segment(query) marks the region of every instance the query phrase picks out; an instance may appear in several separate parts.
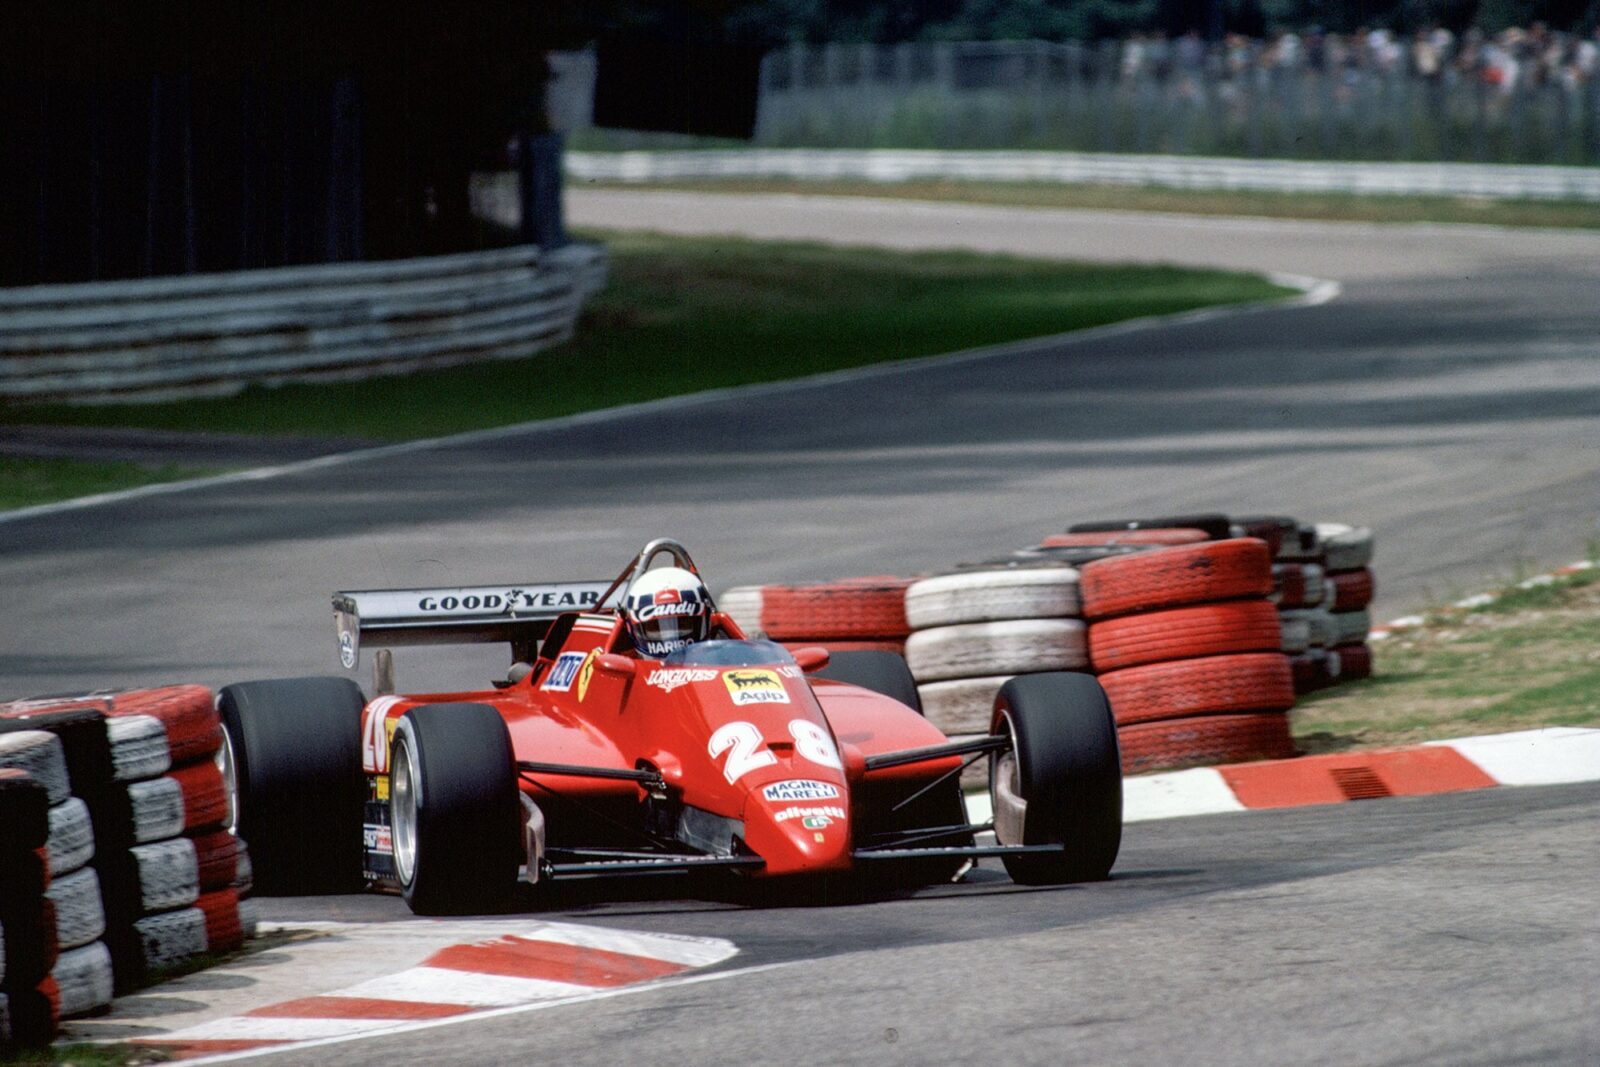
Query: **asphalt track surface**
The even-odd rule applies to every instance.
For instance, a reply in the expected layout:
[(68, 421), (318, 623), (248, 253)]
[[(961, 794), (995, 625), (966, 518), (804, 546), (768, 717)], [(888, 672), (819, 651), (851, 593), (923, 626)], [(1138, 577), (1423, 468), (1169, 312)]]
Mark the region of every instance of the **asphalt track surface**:
[[(1600, 497), (1600, 235), (1183, 219), (810, 199), (578, 192), (568, 202), (573, 222), (1096, 258), (1224, 264), (1338, 279), (1344, 295), (1320, 307), (1279, 308), (1016, 346), (1004, 354), (679, 402), (460, 443), (0, 524), (0, 698), (105, 685), (328, 672), (335, 661), (326, 595), (333, 589), (611, 576), (648, 536), (685, 539), (714, 584), (920, 570), (995, 555), (1083, 517), (1213, 508), (1364, 522), (1379, 530), (1380, 617), (1583, 553)], [(857, 908), (745, 910), (661, 902), (572, 909), (581, 920), (730, 937), (748, 949), (737, 963), (798, 963), (714, 982), (341, 1047), (340, 1059), (489, 1062), (552, 1054), (572, 1063), (635, 1058), (922, 1061), (977, 1054), (992, 1062), (1117, 1062), (1168, 1056), (1195, 1063), (1593, 1063), (1597, 1057), (1596, 790), (1569, 786), (1135, 825), (1112, 883), (1044, 893), (990, 881)], [(398, 658), (401, 689), (481, 686), (501, 658), (408, 652)], [(347, 898), (273, 904), (277, 918), (404, 914), (392, 899)]]
[[(493, 1063), (533, 1058), (567, 1064), (812, 1062), (1113, 1064), (1174, 1062), (1204, 1067), (1247, 1064), (1593, 1064), (1600, 1055), (1600, 921), (1593, 906), (1600, 865), (1600, 786), (1507, 789), (1131, 824), (1112, 881), (1046, 890), (1016, 887), (990, 866), (963, 883), (891, 899), (831, 907), (745, 908), (716, 900), (611, 900), (546, 915), (588, 923), (732, 939), (741, 947), (722, 980), (634, 993), (603, 1001), (276, 1055), (262, 1062), (373, 1065), (412, 1062)], [(311, 912), (346, 919), (409, 921), (404, 905), (390, 897), (264, 901), (263, 917), (289, 919)]]

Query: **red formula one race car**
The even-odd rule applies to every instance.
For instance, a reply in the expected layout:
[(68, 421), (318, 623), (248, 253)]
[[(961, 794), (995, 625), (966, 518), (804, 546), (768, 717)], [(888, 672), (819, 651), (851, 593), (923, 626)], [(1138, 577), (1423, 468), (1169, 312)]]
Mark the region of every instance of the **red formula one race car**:
[[(912, 884), (950, 878), (979, 856), (1000, 856), (1014, 880), (1034, 884), (1103, 879), (1117, 857), (1121, 828), (1121, 782), (1115, 725), (1102, 689), (1086, 674), (1048, 673), (1016, 677), (999, 693), (989, 735), (952, 740), (923, 718), (906, 663), (892, 653), (829, 653), (749, 639), (714, 605), (683, 546), (660, 539), (647, 545), (615, 581), (335, 594), (334, 602), (342, 662), (353, 669), (362, 646), (508, 641), (515, 659), (507, 678), (484, 692), (394, 695), (390, 652), (378, 651), (374, 700), (346, 678), (284, 679), (230, 685), (219, 694), (236, 826), (251, 847), (258, 885), (268, 892), (326, 891), (366, 884), (399, 890), (418, 913), (472, 912), (502, 907), (521, 878), (538, 885), (570, 879), (726, 868), (754, 879), (874, 873)], [(988, 758), (994, 823), (970, 824), (959, 782), (964, 767)]]

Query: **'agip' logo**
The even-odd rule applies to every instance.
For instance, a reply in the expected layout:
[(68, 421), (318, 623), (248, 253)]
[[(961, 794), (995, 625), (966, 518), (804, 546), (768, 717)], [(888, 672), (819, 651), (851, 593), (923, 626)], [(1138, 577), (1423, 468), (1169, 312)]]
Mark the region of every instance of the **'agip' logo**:
[(740, 669), (724, 671), (723, 680), (734, 704), (741, 706), (755, 704), (786, 704), (790, 702), (787, 691), (776, 672), (763, 669)]

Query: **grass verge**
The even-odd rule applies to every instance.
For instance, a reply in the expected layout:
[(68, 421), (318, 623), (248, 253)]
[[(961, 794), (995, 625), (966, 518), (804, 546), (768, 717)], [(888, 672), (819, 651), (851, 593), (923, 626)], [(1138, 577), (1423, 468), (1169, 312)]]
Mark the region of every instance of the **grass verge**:
[(791, 378), (838, 369), (913, 358), (1207, 306), (1275, 298), (1290, 292), (1251, 274), (1158, 267), (1109, 267), (962, 253), (903, 253), (802, 244), (606, 233), (613, 271), (608, 289), (591, 303), (574, 341), (549, 352), (514, 360), (357, 382), (252, 389), (234, 397), (132, 406), (11, 406), (0, 409), (0, 424), (22, 422), (266, 434), (334, 434), (385, 439), (426, 437), (567, 414), (726, 386)]
[(1547, 726), (1600, 726), (1600, 566), (1544, 583), (1513, 587), (1480, 608), (1432, 613), (1422, 629), (1402, 631), (1375, 645), (1375, 676), (1302, 698), (1291, 717), (1301, 748), (1312, 753), (1391, 745)]
[(82, 496), (216, 473), (218, 469), (171, 465), (147, 466), (129, 462), (93, 462), (63, 459), (41, 459), (0, 456), (0, 510), (19, 508)]
[(1574, 201), (1507, 200), (1466, 197), (1328, 194), (1166, 189), (1158, 187), (964, 181), (918, 181), (895, 183), (851, 180), (823, 181), (719, 179), (646, 185), (635, 183), (584, 183), (590, 187), (675, 189), (708, 192), (784, 193), (963, 202), (1003, 206), (1152, 212), (1386, 223), (1470, 223), (1525, 227), (1600, 228), (1600, 203)]

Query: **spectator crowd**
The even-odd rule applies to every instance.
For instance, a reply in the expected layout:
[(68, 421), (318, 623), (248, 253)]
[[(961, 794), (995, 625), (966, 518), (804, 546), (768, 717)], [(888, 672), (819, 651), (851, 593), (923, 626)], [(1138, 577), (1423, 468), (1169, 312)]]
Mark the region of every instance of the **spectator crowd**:
[(1405, 76), (1453, 86), (1478, 83), (1502, 93), (1556, 86), (1576, 93), (1600, 77), (1600, 28), (1589, 34), (1553, 30), (1540, 21), (1526, 29), (1515, 27), (1491, 34), (1472, 27), (1459, 35), (1439, 25), (1419, 29), (1408, 38), (1384, 28), (1361, 29), (1346, 35), (1311, 27), (1302, 31), (1280, 30), (1263, 39), (1231, 33), (1218, 42), (1206, 42), (1194, 31), (1174, 40), (1163, 34), (1136, 34), (1121, 44), (1120, 71), (1124, 80), (1239, 80), (1300, 71), (1339, 76), (1350, 82)]

